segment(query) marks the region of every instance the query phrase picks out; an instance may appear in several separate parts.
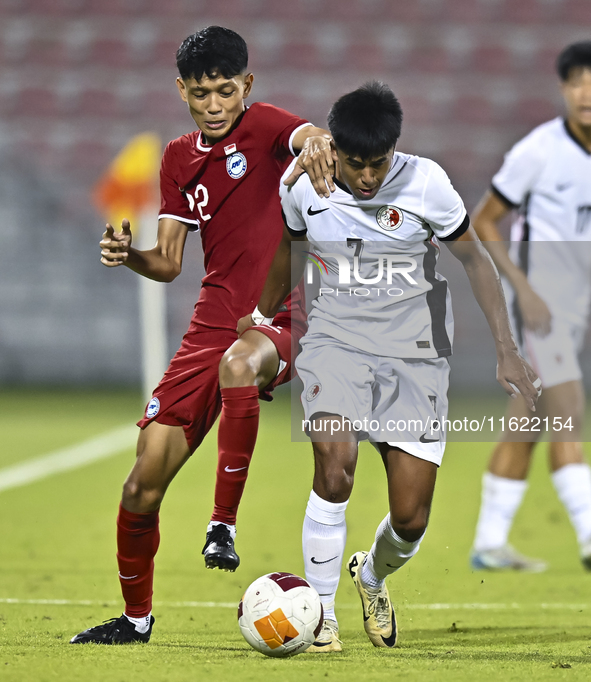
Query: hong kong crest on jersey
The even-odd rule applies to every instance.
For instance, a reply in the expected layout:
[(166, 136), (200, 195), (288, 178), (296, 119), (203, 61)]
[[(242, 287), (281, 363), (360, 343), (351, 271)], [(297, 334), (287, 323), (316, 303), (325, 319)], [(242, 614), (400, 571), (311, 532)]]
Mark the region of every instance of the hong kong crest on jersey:
[(392, 231), (398, 229), (403, 222), (403, 214), (401, 210), (393, 206), (386, 205), (381, 207), (377, 212), (376, 219), (379, 226), (386, 231)]
[(317, 383), (311, 386), (306, 393), (306, 399), (309, 403), (310, 402), (316, 398), (320, 393), (322, 389), (322, 385)]
[(237, 152), (227, 157), (226, 165), (227, 171), (231, 178), (238, 179), (245, 174), (247, 167), (247, 161), (245, 156), (241, 152)]

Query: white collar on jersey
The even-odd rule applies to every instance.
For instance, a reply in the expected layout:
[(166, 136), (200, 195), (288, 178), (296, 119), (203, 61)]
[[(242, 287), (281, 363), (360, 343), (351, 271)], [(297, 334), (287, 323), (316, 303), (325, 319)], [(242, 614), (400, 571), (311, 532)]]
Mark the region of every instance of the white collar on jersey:
[(201, 151), (207, 152), (211, 151), (212, 147), (210, 146), (205, 145), (202, 140), (203, 140), (203, 133), (200, 129), (198, 135), (196, 144), (197, 148)]

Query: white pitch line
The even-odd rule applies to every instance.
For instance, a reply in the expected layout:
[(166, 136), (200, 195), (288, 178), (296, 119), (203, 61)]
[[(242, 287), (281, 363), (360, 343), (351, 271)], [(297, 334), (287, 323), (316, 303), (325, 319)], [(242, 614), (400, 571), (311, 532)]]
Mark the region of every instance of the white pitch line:
[(137, 427), (133, 425), (127, 425), (113, 430), (78, 444), (38, 457), (30, 459), (15, 465), (0, 469), (0, 491), (23, 486), (58, 473), (85, 466), (96, 461), (110, 457), (134, 445), (137, 438)]
[[(416, 604), (403, 604), (399, 606), (404, 609), (435, 610), (505, 610), (509, 609), (518, 610), (546, 609), (561, 610), (581, 610), (589, 608), (589, 604), (565, 603), (533, 603), (529, 604), (511, 603), (418, 603)], [(100, 606), (114, 606), (119, 605), (120, 601), (106, 600), (99, 601), (93, 600), (38, 599), (0, 598), (0, 604), (43, 605)], [(181, 608), (237, 608), (238, 602), (208, 602), (191, 601), (171, 602), (155, 601), (154, 606)], [(340, 604), (338, 608), (358, 609), (358, 604)]]
[[(56, 599), (30, 599), (8, 598), (0, 598), (0, 604), (39, 605), (96, 606), (115, 606), (120, 604), (121, 602), (117, 600), (78, 600)], [(195, 601), (177, 602), (162, 602), (155, 601), (153, 606), (191, 608), (237, 608), (239, 602), (199, 602)]]

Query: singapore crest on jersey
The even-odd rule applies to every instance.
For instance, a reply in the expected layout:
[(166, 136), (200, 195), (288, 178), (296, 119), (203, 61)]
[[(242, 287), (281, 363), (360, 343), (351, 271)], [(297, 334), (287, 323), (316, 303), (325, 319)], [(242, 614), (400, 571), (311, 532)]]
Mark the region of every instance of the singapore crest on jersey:
[(379, 226), (386, 231), (392, 231), (398, 229), (403, 222), (403, 214), (401, 210), (393, 206), (387, 205), (379, 208), (376, 215), (376, 219)]
[(240, 151), (228, 156), (226, 163), (227, 172), (231, 178), (238, 179), (245, 174), (247, 167), (247, 161), (245, 156)]
[(148, 404), (146, 411), (146, 418), (151, 418), (155, 417), (158, 413), (160, 408), (160, 402), (157, 397), (153, 397)]

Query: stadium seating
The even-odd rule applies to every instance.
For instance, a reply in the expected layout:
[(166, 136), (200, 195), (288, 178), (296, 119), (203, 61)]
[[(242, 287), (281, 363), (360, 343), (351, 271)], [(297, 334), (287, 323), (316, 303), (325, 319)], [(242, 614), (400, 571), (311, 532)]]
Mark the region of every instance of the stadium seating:
[(518, 102), (517, 113), (519, 120), (525, 123), (530, 127), (538, 125), (552, 118), (556, 115), (556, 108), (553, 101), (539, 97), (525, 97)]
[[(194, 127), (175, 89), (175, 53), (183, 37), (208, 24), (228, 25), (243, 34), (249, 45), (255, 84), (251, 101), (269, 101), (324, 125), (328, 108), (339, 95), (373, 77), (390, 83), (401, 100), (405, 115), (400, 149), (434, 158), (443, 165), (471, 211), (509, 146), (529, 129), (562, 111), (554, 70), (555, 56), (566, 43), (588, 37), (591, 24), (591, 0), (230, 0), (2, 0), (0, 8), (0, 165), (18, 173), (25, 208), (30, 200), (29, 186), (45, 196), (53, 196), (51, 225), (59, 225), (67, 215), (72, 231), (103, 217), (89, 218), (91, 189), (115, 155), (134, 134), (153, 130), (166, 142)], [(126, 318), (135, 310), (135, 301), (129, 301)]]
[(563, 19), (563, 21), (570, 22), (577, 24), (589, 26), (591, 23), (591, 3), (587, 2), (587, 0), (565, 0)]
[[(580, 0), (423, 0), (395, 4), (384, 0), (296, 0), (284, 3), (273, 0), (166, 0), (7, 0), (0, 10), (4, 30), (1, 47), (4, 70), (0, 82), (0, 110), (7, 121), (3, 143), (11, 145), (10, 123), (26, 115), (33, 122), (42, 116), (45, 130), (58, 129), (65, 116), (75, 131), (83, 131), (85, 119), (101, 119), (107, 137), (128, 124), (131, 130), (149, 124), (167, 138), (184, 123), (190, 125), (173, 89), (175, 52), (183, 35), (206, 23), (232, 24), (250, 41), (252, 67), (256, 69), (261, 94), (278, 104), (322, 121), (332, 99), (352, 85), (374, 76), (388, 81), (402, 94), (406, 112), (405, 126), (443, 125), (457, 122), (481, 128), (483, 133), (502, 125), (518, 133), (556, 112), (560, 97), (544, 93), (533, 100), (529, 90), (521, 92), (518, 82), (541, 78), (551, 82), (556, 52), (591, 15), (591, 3)], [(503, 88), (511, 81), (516, 102), (496, 101), (494, 93), (481, 90), (486, 80)], [(447, 96), (433, 96), (433, 82), (441, 85), (445, 78)], [(461, 189), (467, 164), (457, 164), (459, 176), (453, 179)], [(56, 153), (56, 171), (68, 172), (62, 165), (65, 155)], [(553, 29), (559, 15), (564, 22), (559, 33)], [(75, 154), (77, 167), (88, 154)], [(477, 165), (470, 170), (487, 182)]]

